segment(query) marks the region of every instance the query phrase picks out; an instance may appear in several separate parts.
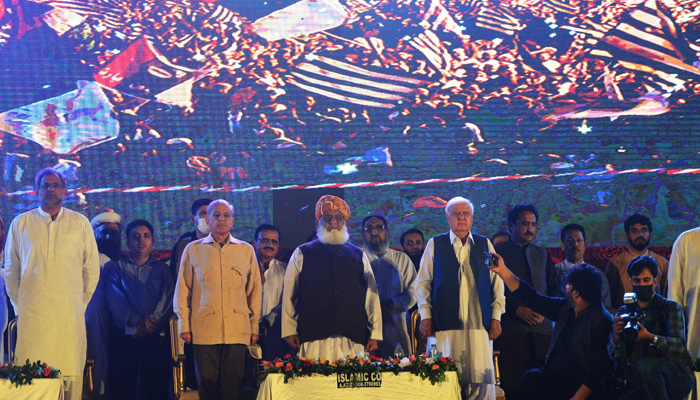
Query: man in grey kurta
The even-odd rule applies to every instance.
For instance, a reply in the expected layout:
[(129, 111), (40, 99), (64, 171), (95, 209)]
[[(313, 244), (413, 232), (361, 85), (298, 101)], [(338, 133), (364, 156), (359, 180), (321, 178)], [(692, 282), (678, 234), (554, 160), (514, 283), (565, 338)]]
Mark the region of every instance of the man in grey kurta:
[(379, 342), (379, 349), (382, 357), (393, 356), (398, 344), (400, 344), (404, 354), (412, 354), (413, 350), (411, 344), (406, 322), (406, 312), (415, 302), (413, 285), (416, 275), (416, 271), (408, 255), (389, 248), (390, 241), (387, 221), (381, 216), (376, 215), (365, 218), (362, 224), (363, 249), (367, 255), (374, 274), (381, 305), (383, 328), (383, 340)]

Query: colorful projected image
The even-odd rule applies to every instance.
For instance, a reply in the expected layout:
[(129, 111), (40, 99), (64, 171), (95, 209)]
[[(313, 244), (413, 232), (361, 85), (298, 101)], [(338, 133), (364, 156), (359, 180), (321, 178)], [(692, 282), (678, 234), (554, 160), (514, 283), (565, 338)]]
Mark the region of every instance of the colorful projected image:
[[(317, 0), (250, 2), (238, 1), (0, 0), (0, 132), (2, 136), (4, 191), (18, 202), (13, 213), (33, 206), (20, 198), (31, 190), (32, 176), (41, 166), (57, 166), (69, 173), (76, 202), (89, 208), (91, 195), (105, 193), (127, 199), (130, 193), (178, 192), (181, 199), (197, 197), (203, 189), (235, 193), (335, 184), (367, 194), (382, 192), (376, 185), (413, 187), (519, 179), (524, 196), (503, 192), (501, 198), (538, 199), (544, 191), (570, 185), (589, 190), (592, 202), (603, 205), (639, 189), (632, 185), (604, 189), (591, 180), (630, 174), (667, 177), (661, 187), (674, 193), (699, 190), (695, 182), (673, 189), (675, 175), (696, 173), (700, 143), (696, 138), (700, 84), (700, 1), (482, 1)], [(698, 209), (663, 217), (690, 224)], [(437, 191), (420, 195), (428, 202), (447, 196)], [(494, 191), (505, 190), (508, 184), (496, 184)], [(175, 218), (171, 211), (162, 224)]]

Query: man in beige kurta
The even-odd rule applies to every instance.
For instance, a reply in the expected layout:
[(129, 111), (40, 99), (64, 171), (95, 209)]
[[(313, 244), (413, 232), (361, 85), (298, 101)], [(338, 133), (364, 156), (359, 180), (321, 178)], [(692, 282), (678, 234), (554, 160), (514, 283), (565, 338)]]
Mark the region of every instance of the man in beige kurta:
[(188, 343), (193, 343), (195, 360), (199, 374), (198, 390), (200, 400), (219, 399), (237, 399), (244, 374), (245, 353), (248, 345), (253, 345), (257, 343), (262, 300), (262, 288), (260, 274), (254, 249), (247, 243), (232, 237), (230, 233), (233, 223), (233, 207), (224, 200), (215, 200), (207, 207), (207, 221), (212, 231), (207, 237), (192, 242), (185, 248), (179, 270), (173, 305), (179, 319), (180, 337)]

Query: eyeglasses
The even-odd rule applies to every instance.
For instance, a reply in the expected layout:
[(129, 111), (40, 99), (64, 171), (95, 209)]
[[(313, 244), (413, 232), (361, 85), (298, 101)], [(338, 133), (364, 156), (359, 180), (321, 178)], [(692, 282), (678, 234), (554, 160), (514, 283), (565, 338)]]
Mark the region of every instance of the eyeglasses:
[(275, 239), (263, 238), (257, 240), (261, 243), (270, 245), (269, 244), (276, 246), (279, 245), (279, 241)]
[(63, 188), (62, 184), (58, 183), (43, 183), (45, 184), (41, 185), (41, 189), (45, 191), (52, 189), (57, 190)]
[(322, 217), (323, 221), (329, 224), (334, 220), (339, 223), (340, 223), (345, 220), (341, 213), (336, 215), (325, 215)]
[(386, 229), (387, 228), (383, 225), (373, 225), (375, 226), (369, 225), (371, 226), (365, 226), (363, 229), (365, 232), (370, 233), (375, 230), (380, 233), (385, 231)]

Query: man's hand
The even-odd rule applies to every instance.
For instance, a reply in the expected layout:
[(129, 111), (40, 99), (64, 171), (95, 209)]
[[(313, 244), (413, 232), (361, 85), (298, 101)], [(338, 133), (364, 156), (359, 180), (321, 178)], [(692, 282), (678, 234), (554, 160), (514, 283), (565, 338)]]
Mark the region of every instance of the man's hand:
[(186, 343), (190, 344), (192, 341), (192, 337), (190, 332), (185, 332), (180, 334), (180, 338)]
[(519, 287), (520, 281), (507, 267), (502, 257), (496, 253), (491, 253), (492, 259), (492, 265), (488, 268), (499, 276), (504, 282), (510, 291), (512, 292), (516, 291)]
[(419, 329), (421, 333), (425, 337), (429, 337), (434, 335), (433, 327), (433, 323), (432, 319), (425, 319), (421, 321), (421, 323)]
[(147, 332), (148, 330), (149, 335), (153, 333), (154, 333), (157, 328), (157, 320), (156, 320), (152, 318), (145, 318), (145, 321), (144, 321)]
[(370, 353), (378, 349), (378, 341), (375, 339), (369, 339), (365, 347), (365, 353)]
[(141, 318), (137, 323), (136, 328), (135, 326), (136, 331), (134, 332), (133, 336), (137, 338), (145, 338), (149, 336), (155, 329), (155, 325), (150, 319), (146, 318)]
[(614, 329), (613, 340), (615, 343), (619, 343), (620, 337), (623, 331), (625, 324), (624, 320), (623, 322), (623, 317), (619, 316), (614, 319)]
[(491, 321), (490, 326), (488, 334), (489, 336), (489, 340), (494, 340), (499, 337), (502, 331), (500, 321), (493, 319), (491, 319)]
[(543, 322), (544, 318), (543, 316), (539, 314), (524, 306), (520, 306), (516, 311), (516, 315), (530, 325), (533, 326), (537, 325)]
[(638, 332), (638, 338), (637, 336), (636, 342), (645, 341), (653, 341), (654, 337), (654, 335), (649, 332), (641, 323), (637, 322)]
[(300, 339), (298, 334), (293, 334), (295, 335), (291, 335), (286, 338), (287, 343), (293, 348), (298, 350), (299, 348), (300, 350)]
[(259, 337), (257, 334), (251, 334), (250, 345), (251, 346), (253, 346), (257, 344)]

